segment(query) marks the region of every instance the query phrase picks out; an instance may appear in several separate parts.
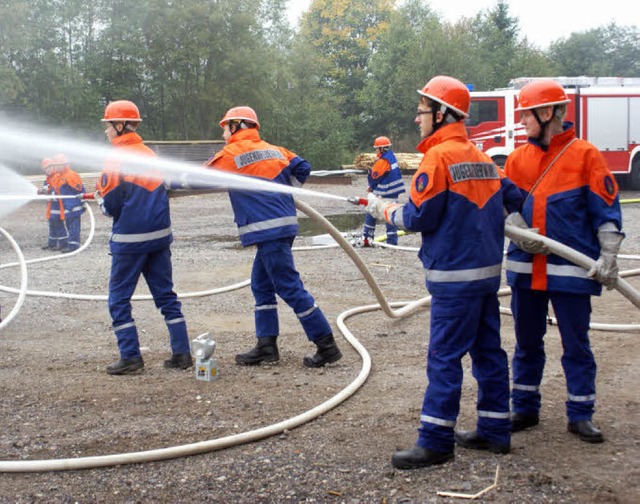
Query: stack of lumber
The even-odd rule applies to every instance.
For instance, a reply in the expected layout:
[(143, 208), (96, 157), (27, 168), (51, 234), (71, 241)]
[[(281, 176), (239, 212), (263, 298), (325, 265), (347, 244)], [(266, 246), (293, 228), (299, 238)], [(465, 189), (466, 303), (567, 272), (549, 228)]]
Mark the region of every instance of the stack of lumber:
[[(424, 155), (420, 153), (394, 153), (398, 162), (400, 169), (414, 171), (419, 167), (420, 162)], [(354, 158), (354, 167), (357, 169), (369, 169), (377, 159), (376, 153), (361, 153)]]

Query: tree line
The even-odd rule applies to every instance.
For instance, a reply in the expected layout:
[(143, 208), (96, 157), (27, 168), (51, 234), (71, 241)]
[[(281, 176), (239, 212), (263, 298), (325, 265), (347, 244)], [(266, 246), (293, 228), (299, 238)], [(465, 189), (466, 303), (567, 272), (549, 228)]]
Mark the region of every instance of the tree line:
[(4, 116), (2, 128), (11, 126), (6, 118), (18, 118), (53, 126), (64, 125), (85, 136), (102, 136), (101, 119), (105, 104), (114, 99), (130, 99), (139, 105), (144, 120), (142, 133), (145, 140), (220, 140), (219, 118), (233, 105), (250, 105), (258, 112), (264, 139), (286, 146), (312, 162), (315, 169), (330, 169), (352, 161), (356, 152), (369, 151), (377, 135), (390, 136), (397, 151), (412, 152), (419, 139), (413, 120), (417, 99), (416, 90), (435, 74), (450, 74), (480, 90), (505, 87), (513, 77), (555, 75), (640, 76), (640, 33), (635, 26), (606, 25), (555, 40), (545, 51), (521, 35), (518, 19), (511, 15), (506, 0), (497, 0), (494, 7), (452, 23), (442, 19), (426, 0), (314, 0), (295, 28), (287, 21), (285, 0), (0, 0), (0, 113)]

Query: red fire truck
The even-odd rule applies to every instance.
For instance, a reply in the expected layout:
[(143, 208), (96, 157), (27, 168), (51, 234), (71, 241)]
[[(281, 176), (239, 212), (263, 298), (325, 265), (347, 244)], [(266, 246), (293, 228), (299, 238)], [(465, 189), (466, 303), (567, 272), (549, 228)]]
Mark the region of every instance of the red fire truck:
[[(640, 78), (602, 77), (552, 77), (564, 87), (571, 101), (568, 105), (566, 120), (574, 123), (578, 137), (587, 140), (600, 149), (613, 173), (628, 180), (632, 189), (640, 191)], [(471, 92), (470, 116), (466, 121), (470, 139), (482, 150), (491, 156), (498, 165), (503, 166), (507, 156), (514, 148), (526, 142), (526, 135), (519, 121), (519, 113), (515, 112), (519, 90), (527, 83), (539, 78), (523, 78), (512, 79), (508, 88), (485, 91)]]

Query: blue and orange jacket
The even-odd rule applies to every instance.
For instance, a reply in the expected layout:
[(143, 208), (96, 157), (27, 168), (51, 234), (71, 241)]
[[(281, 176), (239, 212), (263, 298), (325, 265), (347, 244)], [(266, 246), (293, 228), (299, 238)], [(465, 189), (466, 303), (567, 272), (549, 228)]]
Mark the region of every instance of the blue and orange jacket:
[[(273, 145), (261, 140), (257, 129), (251, 128), (234, 133), (225, 147), (205, 163), (210, 168), (245, 176), (255, 177), (285, 185), (300, 186), (307, 180), (312, 166), (305, 160), (285, 148)], [(256, 243), (296, 236), (298, 232), (297, 214), (292, 194), (235, 190), (229, 189), (229, 195), (241, 243), (245, 247)]]
[[(57, 172), (54, 171), (47, 175), (46, 176), (43, 186), (44, 193), (51, 195), (57, 194), (56, 189), (60, 185), (58, 181), (59, 176)], [(60, 220), (61, 211), (60, 213), (61, 199), (48, 200), (45, 216), (48, 221), (53, 217), (56, 220)]]
[[(505, 172), (521, 190), (526, 199), (522, 211), (523, 216), (528, 225), (539, 230), (540, 234), (564, 244), (594, 259), (600, 256), (600, 246), (597, 234), (599, 226), (608, 222), (614, 223), (618, 230), (622, 230), (622, 221), (617, 184), (604, 159), (597, 148), (588, 142), (577, 138), (572, 123), (564, 123), (564, 133), (553, 136), (546, 151), (533, 140), (513, 151), (507, 159)], [(597, 281), (587, 278), (587, 271), (554, 254), (532, 256), (511, 244), (508, 250), (507, 277), (508, 285), (544, 291), (554, 291), (598, 295), (601, 291), (601, 286)], [(549, 170), (542, 176), (549, 165)]]
[[(151, 170), (134, 174), (123, 174), (120, 169), (122, 160), (113, 158), (107, 161), (97, 184), (98, 191), (104, 199), (103, 206), (107, 214), (113, 217), (112, 233), (110, 239), (110, 249), (112, 253), (143, 253), (153, 251), (168, 246), (172, 241), (169, 201), (161, 176)], [(155, 156), (154, 152), (143, 144), (142, 139), (137, 133), (129, 132), (113, 139), (112, 143), (116, 148), (125, 150), (136, 156)]]
[(368, 185), (372, 192), (378, 197), (396, 200), (400, 194), (406, 192), (405, 187), (397, 161), (393, 152), (389, 150), (380, 154), (378, 158), (371, 168), (368, 174)]
[(422, 246), (418, 254), (426, 271), (426, 282), (429, 292), (435, 296), (466, 296), (485, 295), (496, 292), (500, 286), (504, 247), (504, 212), (518, 211), (523, 200), (518, 189), (492, 161), (487, 155), (480, 151), (469, 141), (463, 123), (457, 122), (442, 127), (419, 144), (417, 149), (425, 154), (412, 181), (409, 202), (390, 211), (391, 222), (401, 229), (420, 231), (422, 235)]
[(81, 214), (86, 211), (82, 203), (82, 194), (86, 193), (81, 178), (78, 173), (67, 167), (56, 173), (58, 175), (55, 184), (57, 194), (65, 196), (77, 196), (77, 198), (69, 199), (60, 199), (60, 216), (63, 221), (66, 215), (73, 214)]

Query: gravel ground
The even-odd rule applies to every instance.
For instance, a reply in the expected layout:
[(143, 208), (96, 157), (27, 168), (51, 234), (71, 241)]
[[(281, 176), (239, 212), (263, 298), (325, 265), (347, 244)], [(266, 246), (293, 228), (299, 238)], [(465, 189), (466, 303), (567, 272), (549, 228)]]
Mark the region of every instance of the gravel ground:
[[(598, 363), (598, 408), (594, 420), (607, 437), (603, 445), (588, 445), (567, 432), (564, 408), (566, 389), (559, 358), (561, 350), (556, 327), (549, 327), (541, 422), (537, 428), (513, 436), (511, 453), (505, 456), (458, 449), (454, 462), (426, 470), (396, 471), (390, 464), (391, 453), (414, 444), (425, 385), (425, 352), (428, 340), (428, 309), (411, 316), (394, 320), (378, 310), (355, 314), (345, 324), (371, 355), (372, 367), (367, 380), (350, 398), (308, 423), (260, 440), (169, 460), (75, 470), (0, 473), (0, 502), (276, 502), (395, 503), (454, 502), (454, 498), (437, 496), (439, 491), (473, 494), (492, 484), (499, 466), (498, 486), (485, 494), (481, 500), (500, 503), (523, 502), (640, 502), (640, 395), (640, 340), (635, 332), (592, 330), (592, 344)], [(0, 465), (10, 461), (44, 461), (140, 452), (224, 438), (274, 424), (303, 413), (332, 398), (359, 377), (363, 359), (340, 334), (336, 320), (345, 310), (377, 303), (359, 270), (339, 247), (294, 252), (303, 281), (333, 325), (345, 358), (325, 369), (304, 369), (301, 358), (312, 349), (290, 309), (281, 302), (281, 362), (251, 369), (234, 365), (234, 355), (254, 345), (252, 298), (249, 288), (182, 300), (191, 338), (210, 330), (216, 340), (220, 379), (210, 382), (195, 380), (193, 371), (167, 371), (161, 366), (169, 351), (166, 331), (161, 316), (150, 301), (136, 302), (134, 310), (146, 365), (144, 373), (119, 377), (106, 375), (104, 367), (118, 357), (105, 300), (67, 299), (59, 294), (106, 295), (109, 265), (107, 246), (110, 220), (96, 214), (96, 236), (84, 252), (60, 260), (36, 263), (29, 266), (29, 290), (54, 292), (58, 297), (28, 296), (19, 314), (0, 334)], [(210, 194), (171, 199), (175, 238), (173, 251), (176, 292), (185, 293), (225, 287), (248, 279), (254, 251), (239, 247), (226, 194)], [(426, 296), (422, 271), (414, 250), (357, 249), (389, 301), (408, 301)], [(42, 203), (30, 203), (0, 222), (15, 237), (27, 258), (42, 257), (47, 230)], [(615, 290), (593, 300), (594, 323), (637, 323), (638, 311)], [(360, 231), (363, 211), (343, 201), (305, 197), (305, 201), (345, 231)], [(640, 223), (637, 204), (623, 206), (626, 232), (623, 254), (640, 254)], [(476, 388), (467, 358), (459, 428), (474, 428)], [(307, 184), (309, 189), (346, 196), (364, 194), (365, 177), (355, 175), (351, 185)], [(312, 235), (326, 233), (301, 214), (303, 234), (296, 241), (296, 248), (312, 244)], [(511, 356), (514, 344), (512, 318), (503, 316), (503, 344)], [(0, 285), (19, 286), (17, 267), (0, 269)], [(0, 238), (0, 264), (17, 260), (6, 240)], [(14, 306), (16, 295), (0, 292), (5, 317)], [(400, 246), (418, 247), (418, 235), (400, 237)], [(83, 238), (88, 235), (90, 219), (84, 215)], [(632, 260), (624, 260), (622, 269), (636, 268)], [(624, 192), (622, 198), (638, 198), (638, 193)], [(638, 289), (640, 283), (631, 276), (627, 280)], [(149, 292), (141, 281), (138, 294)]]

